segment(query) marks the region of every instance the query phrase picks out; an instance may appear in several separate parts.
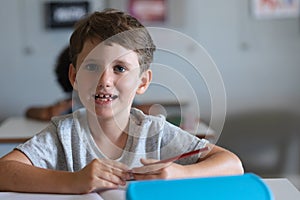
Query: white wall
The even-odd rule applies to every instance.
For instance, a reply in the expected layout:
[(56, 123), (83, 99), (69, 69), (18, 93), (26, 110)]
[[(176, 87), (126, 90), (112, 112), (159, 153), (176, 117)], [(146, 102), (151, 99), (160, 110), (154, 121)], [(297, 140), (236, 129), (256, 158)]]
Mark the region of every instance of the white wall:
[(242, 110), (265, 109), (280, 109), (299, 110), (300, 91), (298, 87), (300, 80), (298, 77), (300, 73), (300, 59), (299, 55), (300, 49), (300, 26), (299, 19), (257, 20), (250, 15), (250, 1), (231, 0), (223, 1), (212, 0), (210, 1), (196, 1), (190, 1), (187, 9), (189, 13), (198, 13), (193, 15), (187, 13), (186, 30), (193, 37), (205, 46), (217, 64), (222, 74), (227, 92), (228, 98), (228, 113), (237, 112)]
[[(256, 20), (250, 14), (250, 1), (244, 0), (228, 0), (224, 1), (214, 0), (189, 0), (183, 1), (168, 1), (173, 8), (170, 12), (170, 22), (167, 27), (173, 28), (192, 37), (206, 48), (219, 68), (225, 84), (227, 95), (228, 110), (229, 114), (250, 110), (273, 109), (280, 109), (300, 112), (300, 81), (298, 77), (300, 73), (300, 30), (299, 19)], [(48, 104), (64, 96), (56, 82), (53, 70), (54, 62), (57, 54), (68, 41), (71, 30), (45, 30), (43, 16), (43, 1), (37, 0), (2, 0), (0, 8), (0, 25), (1, 29), (0, 46), (0, 89), (1, 93), (0, 108), (0, 120), (12, 115), (22, 115), (27, 107), (33, 104)], [(115, 1), (108, 1), (109, 6), (122, 8), (126, 7), (126, 2)], [(95, 9), (103, 5), (97, 1), (93, 0)], [(209, 98), (203, 95), (202, 86), (197, 93), (205, 99)], [(167, 61), (175, 67), (179, 67), (177, 62)], [(204, 110), (208, 110), (209, 104), (204, 105)]]

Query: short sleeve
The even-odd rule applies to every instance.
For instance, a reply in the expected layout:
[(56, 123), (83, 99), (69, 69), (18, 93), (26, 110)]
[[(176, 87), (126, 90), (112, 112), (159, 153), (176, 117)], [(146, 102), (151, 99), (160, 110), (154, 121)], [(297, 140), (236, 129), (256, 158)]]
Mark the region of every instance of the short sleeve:
[(16, 148), (25, 154), (30, 160), (34, 166), (44, 168), (58, 170), (67, 170), (64, 152), (60, 141), (57, 135), (57, 127), (54, 123), (50, 123), (50, 125), (39, 133), (23, 144), (18, 145)]
[[(174, 125), (167, 122), (166, 122), (164, 126), (162, 138), (161, 149), (161, 159), (165, 159), (176, 156), (201, 148), (205, 147), (209, 142), (208, 141), (204, 139), (200, 139), (197, 137), (189, 133)], [(199, 154), (193, 156), (176, 161), (176, 163), (184, 165), (193, 164), (197, 162), (200, 156)]]

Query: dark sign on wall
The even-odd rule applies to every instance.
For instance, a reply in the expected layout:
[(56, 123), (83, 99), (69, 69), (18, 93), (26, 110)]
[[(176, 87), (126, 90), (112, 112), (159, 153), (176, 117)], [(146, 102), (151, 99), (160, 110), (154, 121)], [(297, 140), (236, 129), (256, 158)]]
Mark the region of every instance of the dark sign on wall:
[(45, 5), (46, 9), (45, 13), (46, 23), (46, 27), (49, 28), (71, 28), (74, 26), (75, 22), (79, 20), (82, 16), (86, 15), (89, 11), (89, 2), (85, 1), (77, 1), (73, 2), (67, 1), (69, 2), (47, 2)]

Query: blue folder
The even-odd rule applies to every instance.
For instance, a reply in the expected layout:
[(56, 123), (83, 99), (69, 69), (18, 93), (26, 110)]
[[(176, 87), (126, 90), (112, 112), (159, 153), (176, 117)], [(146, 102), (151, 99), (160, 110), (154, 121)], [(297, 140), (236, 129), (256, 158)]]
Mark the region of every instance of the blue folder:
[(213, 200), (219, 199), (234, 200), (273, 200), (272, 194), (266, 184), (257, 175), (250, 173), (246, 173), (248, 174), (233, 176), (225, 176), (202, 178), (181, 179), (171, 180), (158, 180), (136, 181), (131, 182), (128, 186), (126, 193), (126, 200), (190, 200), (202, 199)]

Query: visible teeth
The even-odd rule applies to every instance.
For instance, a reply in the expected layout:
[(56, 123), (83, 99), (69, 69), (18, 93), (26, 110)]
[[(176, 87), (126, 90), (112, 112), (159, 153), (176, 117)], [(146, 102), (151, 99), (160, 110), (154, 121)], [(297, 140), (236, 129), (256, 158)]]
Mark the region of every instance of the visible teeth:
[(95, 98), (97, 99), (102, 98), (100, 99), (104, 100), (111, 98), (114, 98), (114, 95), (108, 94), (95, 94)]

